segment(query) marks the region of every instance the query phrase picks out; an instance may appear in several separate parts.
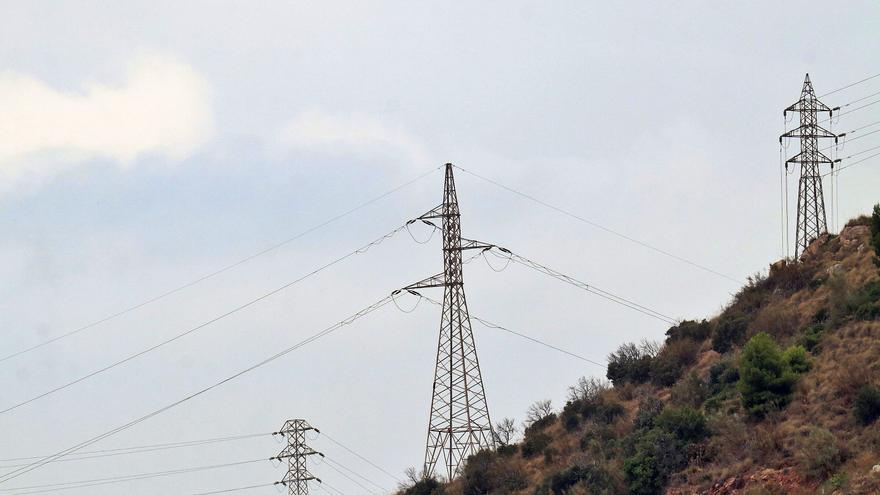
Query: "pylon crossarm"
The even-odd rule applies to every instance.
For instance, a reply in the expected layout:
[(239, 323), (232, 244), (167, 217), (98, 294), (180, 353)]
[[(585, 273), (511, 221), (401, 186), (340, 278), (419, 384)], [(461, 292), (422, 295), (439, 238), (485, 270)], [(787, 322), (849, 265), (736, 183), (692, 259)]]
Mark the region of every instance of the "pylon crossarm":
[(441, 273), (409, 285), (391, 293), (395, 295), (403, 291), (411, 291), (419, 289), (430, 288), (443, 287), (446, 285), (445, 278), (445, 274)]
[(838, 137), (837, 135), (818, 125), (809, 124), (811, 125), (803, 125), (793, 129), (781, 135), (779, 139), (786, 138), (812, 137), (823, 138), (834, 138), (836, 143)]
[(461, 245), (460, 249), (463, 250), (480, 249), (487, 250), (495, 248), (499, 249), (504, 250), (504, 249), (497, 245), (480, 241), (468, 239), (463, 237), (461, 239)]
[(430, 210), (424, 214), (416, 218), (414, 221), (419, 220), (425, 221), (426, 220), (444, 218), (443, 208), (442, 204)]
[(815, 153), (816, 157), (812, 158), (808, 156), (805, 156), (803, 152), (799, 153), (786, 161), (786, 164), (791, 163), (820, 163), (833, 164), (834, 160), (831, 159), (822, 153), (817, 151)]

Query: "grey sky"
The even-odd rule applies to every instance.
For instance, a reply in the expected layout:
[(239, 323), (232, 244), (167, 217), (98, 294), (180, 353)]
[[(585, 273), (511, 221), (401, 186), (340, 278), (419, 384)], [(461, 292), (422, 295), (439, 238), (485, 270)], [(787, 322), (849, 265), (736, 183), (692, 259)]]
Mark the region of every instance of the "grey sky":
[[(545, 199), (577, 214), (742, 280), (765, 267), (780, 254), (778, 144), (783, 108), (796, 100), (806, 71), (820, 94), (880, 72), (880, 11), (875, 2), (638, 3), (632, 2), (337, 3), (169, 2), (8, 2), (0, 3), (0, 230), (0, 353), (7, 354), (113, 313), (265, 248), (448, 161)], [(410, 315), (388, 307), (277, 362), (99, 444), (105, 448), (271, 431), (299, 416), (396, 474), (422, 461), (439, 314), (425, 303)], [(351, 314), (397, 288), (441, 270), (438, 238), (419, 246), (405, 234), (154, 353), (0, 417), (0, 459), (51, 453), (103, 432), (216, 381)], [(183, 331), (340, 256), (435, 206), (441, 200), (442, 176), (438, 171), (384, 200), (278, 250), (174, 296), (46, 348), (0, 363), (1, 409)], [(737, 285), (523, 200), (459, 171), (457, 176), (465, 236), (505, 245), (535, 260), (676, 317), (704, 317), (719, 311)], [(600, 361), (622, 341), (662, 337), (666, 325), (517, 266), (496, 274), (480, 260), (466, 267), (467, 296), (472, 313)], [(531, 401), (550, 397), (561, 406), (566, 388), (580, 377), (605, 371), (475, 323), (491, 415), (520, 418)], [(0, 489), (270, 457), (281, 446), (266, 437), (216, 446), (53, 464), (2, 485)], [(80, 490), (84, 493), (190, 493), (275, 481), (283, 471), (266, 463)], [(840, 221), (867, 211), (878, 198), (880, 169), (876, 158), (840, 173)], [(314, 447), (389, 489), (393, 481), (320, 437)], [(880, 77), (824, 99), (832, 107), (880, 91)], [(845, 115), (833, 128), (841, 132), (880, 120), (880, 105)], [(312, 470), (347, 494), (363, 491), (324, 464)], [(842, 157), (880, 144), (874, 135), (846, 144)]]

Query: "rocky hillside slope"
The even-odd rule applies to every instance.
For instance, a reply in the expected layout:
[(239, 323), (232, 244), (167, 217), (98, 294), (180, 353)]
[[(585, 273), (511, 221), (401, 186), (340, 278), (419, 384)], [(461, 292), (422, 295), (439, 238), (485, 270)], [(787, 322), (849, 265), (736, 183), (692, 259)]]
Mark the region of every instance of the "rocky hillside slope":
[(472, 456), (460, 476), (449, 484), (425, 479), (400, 488), (401, 495), (551, 494), (747, 494), (880, 493), (880, 327), (880, 205), (871, 216), (851, 220), (838, 236), (824, 236), (814, 242), (798, 262), (778, 262), (771, 266), (767, 276), (754, 276), (717, 317), (701, 321), (686, 321), (668, 330), (664, 343), (626, 343), (609, 356), (607, 380), (583, 379), (571, 387), (569, 402), (559, 411), (537, 402), (522, 433), (499, 427), (499, 448)]

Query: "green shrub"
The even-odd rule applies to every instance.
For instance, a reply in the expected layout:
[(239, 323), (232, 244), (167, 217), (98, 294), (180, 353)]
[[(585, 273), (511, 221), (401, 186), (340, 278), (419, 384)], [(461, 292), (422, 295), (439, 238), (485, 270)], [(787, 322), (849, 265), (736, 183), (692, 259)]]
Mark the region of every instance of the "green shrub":
[(741, 344), (746, 334), (748, 326), (748, 319), (743, 316), (724, 316), (719, 321), (714, 330), (712, 337), (712, 348), (719, 353), (726, 353), (735, 345)]
[(711, 325), (705, 319), (700, 322), (689, 320), (682, 321), (677, 325), (668, 329), (666, 333), (667, 338), (665, 343), (669, 344), (673, 342), (689, 339), (697, 342), (701, 342), (707, 339), (711, 333)]
[(825, 332), (825, 323), (814, 323), (805, 329), (800, 340), (803, 346), (807, 351), (814, 352), (819, 351), (822, 338)]
[(686, 445), (674, 435), (665, 431), (655, 428), (644, 434), (638, 440), (635, 447), (635, 453), (624, 461), (624, 471), (630, 495), (653, 495), (661, 493), (670, 475), (686, 467), (688, 461), (686, 453)]
[(555, 413), (551, 413), (531, 423), (524, 431), (524, 435), (528, 436), (530, 432), (537, 432), (545, 429), (554, 423), (557, 419), (557, 415)]
[(684, 443), (689, 443), (701, 441), (709, 435), (706, 419), (701, 413), (688, 407), (677, 409), (666, 409), (657, 416), (656, 421), (656, 427), (671, 434)]
[(807, 355), (806, 349), (802, 346), (796, 345), (790, 347), (783, 353), (783, 357), (791, 370), (796, 373), (801, 374), (810, 370), (812, 365)]
[(574, 408), (570, 408), (566, 407), (560, 416), (560, 420), (567, 431), (573, 431), (579, 428), (580, 424), (580, 420), (577, 412)]
[(813, 428), (801, 446), (797, 456), (801, 470), (806, 476), (815, 479), (824, 479), (836, 471), (845, 459), (845, 454), (840, 450), (836, 437), (829, 431), (822, 428)]
[(743, 405), (750, 414), (757, 417), (762, 417), (770, 411), (783, 408), (790, 402), (797, 376), (789, 367), (777, 345), (767, 333), (761, 332), (752, 337), (745, 346), (740, 361), (740, 378), (738, 385), (741, 392)]
[(874, 422), (880, 415), (880, 388), (870, 384), (862, 386), (858, 391), (854, 403), (854, 413), (859, 422), (864, 425), (868, 425)]
[(712, 366), (709, 371), (708, 382), (708, 386), (710, 394), (715, 395), (721, 393), (737, 383), (739, 379), (739, 371), (731, 361), (720, 361)]
[(608, 361), (606, 377), (616, 386), (626, 383), (644, 383), (650, 378), (651, 364), (654, 356), (642, 348), (632, 343), (627, 343), (622, 345), (608, 356)]
[(517, 453), (519, 449), (518, 445), (514, 444), (510, 444), (506, 445), (500, 445), (496, 450), (499, 455), (503, 457), (511, 457)]

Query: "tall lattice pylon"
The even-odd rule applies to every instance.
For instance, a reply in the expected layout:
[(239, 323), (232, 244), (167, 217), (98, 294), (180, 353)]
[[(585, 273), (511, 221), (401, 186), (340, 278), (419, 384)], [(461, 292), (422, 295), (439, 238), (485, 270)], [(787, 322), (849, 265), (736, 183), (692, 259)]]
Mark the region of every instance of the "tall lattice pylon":
[(287, 486), (289, 495), (309, 495), (308, 482), (314, 480), (320, 483), (321, 480), (312, 475), (307, 469), (306, 460), (308, 456), (317, 455), (323, 457), (322, 453), (316, 451), (306, 444), (306, 432), (310, 430), (319, 431), (302, 419), (287, 420), (280, 431), (273, 433), (273, 435), (283, 435), (287, 440), (287, 445), (273, 460), (286, 461), (288, 465), (288, 471), (282, 480), (275, 483)]
[(468, 456), (486, 448), (494, 448), (494, 437), (463, 285), (462, 252), (471, 249), (487, 249), (490, 245), (461, 238), (460, 214), (453, 174), (453, 166), (447, 162), (445, 166), (445, 178), (442, 204), (418, 218), (427, 223), (432, 219), (441, 219), (442, 228), (444, 272), (407, 287), (403, 290), (437, 287), (444, 287), (442, 311), (424, 464), (424, 476), (433, 476), (440, 465), (449, 480), (455, 476)]
[(786, 161), (785, 166), (787, 172), (789, 164), (800, 163), (800, 170), (796, 234), (795, 258), (807, 248), (812, 241), (827, 231), (827, 227), (820, 164), (834, 165), (833, 161), (819, 150), (818, 143), (819, 138), (833, 138), (837, 143), (837, 135), (818, 125), (818, 112), (826, 112), (831, 116), (833, 110), (818, 100), (808, 74), (804, 82), (800, 99), (784, 110), (784, 117), (789, 112), (800, 112), (800, 126), (780, 136), (780, 144), (784, 138), (800, 138), (800, 152)]

